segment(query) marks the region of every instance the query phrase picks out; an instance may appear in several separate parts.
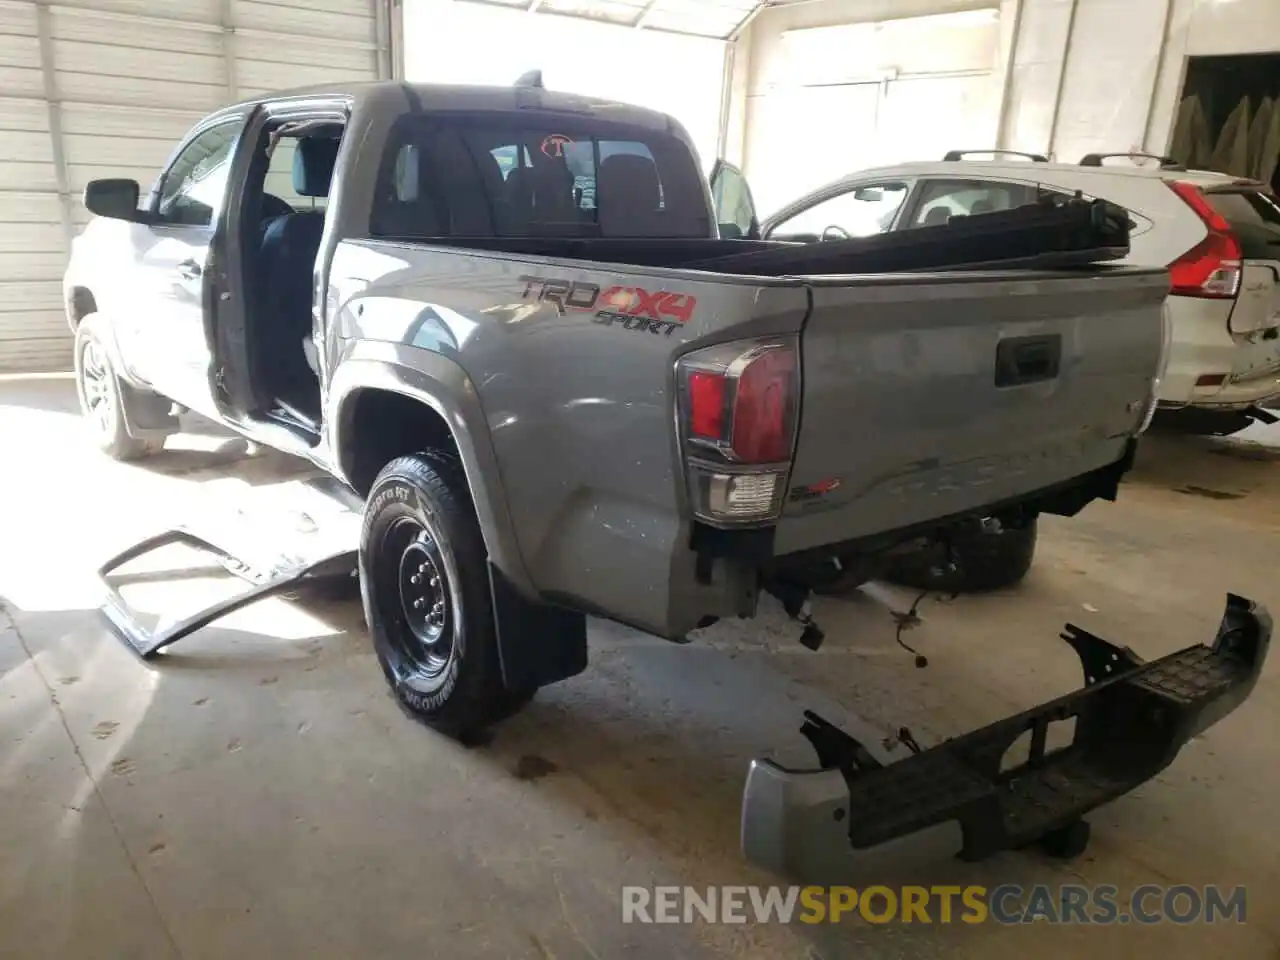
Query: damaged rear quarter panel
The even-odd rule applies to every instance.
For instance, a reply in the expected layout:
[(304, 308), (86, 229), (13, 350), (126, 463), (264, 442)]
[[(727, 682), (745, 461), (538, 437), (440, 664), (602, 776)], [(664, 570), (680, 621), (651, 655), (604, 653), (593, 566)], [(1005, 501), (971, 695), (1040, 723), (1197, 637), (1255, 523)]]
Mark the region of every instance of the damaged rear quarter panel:
[(360, 297), (365, 309), (342, 310), (343, 338), (403, 343), (426, 355), (437, 352), (457, 362), (473, 385), (497, 461), (498, 483), (523, 561), (539, 594), (584, 608), (598, 610), (665, 636), (687, 633), (717, 593), (699, 588), (694, 575), (673, 401), (674, 367), (678, 355), (706, 342), (799, 330), (808, 303), (804, 286), (790, 281), (767, 285), (746, 279), (639, 268), (478, 254), (474, 251), (376, 242), (344, 245), (334, 262), (337, 274), (348, 246), (364, 248), (355, 261), (377, 252), (404, 265), (370, 280)]

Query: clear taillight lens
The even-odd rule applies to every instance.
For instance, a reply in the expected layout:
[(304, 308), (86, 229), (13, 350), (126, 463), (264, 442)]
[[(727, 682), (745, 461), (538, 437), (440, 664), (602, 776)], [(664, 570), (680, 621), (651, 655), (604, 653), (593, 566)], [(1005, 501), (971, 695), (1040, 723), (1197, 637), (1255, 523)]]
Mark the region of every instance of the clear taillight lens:
[(677, 406), (690, 496), (697, 516), (717, 524), (751, 523), (774, 519), (781, 511), (794, 446), (799, 407), (800, 379), (798, 345), (795, 338), (767, 338), (719, 345), (687, 354), (677, 366), (678, 396)]

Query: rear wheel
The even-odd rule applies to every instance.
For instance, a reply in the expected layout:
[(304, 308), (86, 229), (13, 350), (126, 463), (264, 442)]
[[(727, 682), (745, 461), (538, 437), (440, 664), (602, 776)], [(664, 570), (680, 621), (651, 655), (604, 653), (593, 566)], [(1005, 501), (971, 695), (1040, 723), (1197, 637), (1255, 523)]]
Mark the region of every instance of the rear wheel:
[(374, 482), (365, 511), (360, 551), (361, 593), (378, 660), (397, 699), (410, 714), (437, 730), (463, 738), (518, 711), (532, 698), (534, 691), (510, 691), (503, 686), (488, 579), (487, 554), (463, 474), (455, 458), (439, 452), (427, 452), (398, 458), (385, 467)]
[(112, 363), (110, 354), (100, 334), (96, 317), (91, 315), (83, 320), (77, 329), (75, 343), (75, 375), (82, 412), (97, 446), (111, 458), (122, 461), (135, 460), (153, 453), (161, 448), (163, 442), (132, 437), (127, 430), (126, 412), (127, 392), (122, 386)]
[(955, 561), (955, 569), (947, 569), (944, 551), (937, 544), (894, 557), (884, 577), (888, 580), (918, 589), (949, 593), (983, 592), (1013, 585), (1024, 579), (1032, 564), (1037, 537), (1037, 522), (1033, 519), (1020, 527), (1003, 527), (994, 532), (978, 522), (963, 525), (952, 533), (951, 548)]

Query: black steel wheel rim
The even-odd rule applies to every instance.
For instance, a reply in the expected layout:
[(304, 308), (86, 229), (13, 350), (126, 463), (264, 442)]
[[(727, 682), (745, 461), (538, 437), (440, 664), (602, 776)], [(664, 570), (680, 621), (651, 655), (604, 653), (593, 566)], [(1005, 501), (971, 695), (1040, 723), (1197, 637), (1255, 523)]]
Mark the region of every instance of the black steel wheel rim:
[(446, 566), (438, 543), (429, 529), (415, 517), (400, 517), (392, 523), (381, 538), (374, 557), (374, 587), (379, 616), (389, 627), (388, 638), (412, 672), (425, 678), (437, 678), (445, 672), (454, 654), (455, 620)]

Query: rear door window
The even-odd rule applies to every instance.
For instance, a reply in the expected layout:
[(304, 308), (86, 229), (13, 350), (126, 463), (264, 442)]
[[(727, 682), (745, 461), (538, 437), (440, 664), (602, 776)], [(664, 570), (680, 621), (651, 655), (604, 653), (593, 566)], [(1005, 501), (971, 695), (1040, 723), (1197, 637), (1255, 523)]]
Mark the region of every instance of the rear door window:
[(908, 227), (933, 226), (944, 224), (954, 218), (1008, 210), (1035, 202), (1039, 194), (1038, 188), (1029, 184), (1001, 181), (953, 180), (929, 180), (922, 183), (914, 209), (904, 225)]
[(701, 174), (687, 145), (670, 135), (619, 124), (572, 122), (563, 126), (532, 122), (528, 116), (495, 114), (471, 120), (406, 116), (389, 139), (371, 216), (372, 234), (410, 239), (437, 237), (708, 237), (714, 234)]

